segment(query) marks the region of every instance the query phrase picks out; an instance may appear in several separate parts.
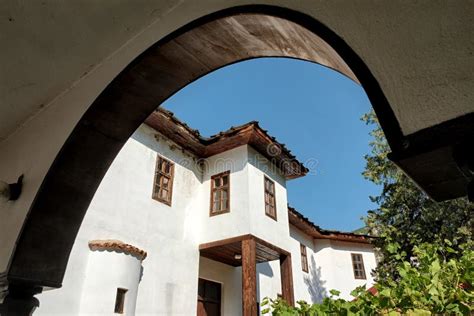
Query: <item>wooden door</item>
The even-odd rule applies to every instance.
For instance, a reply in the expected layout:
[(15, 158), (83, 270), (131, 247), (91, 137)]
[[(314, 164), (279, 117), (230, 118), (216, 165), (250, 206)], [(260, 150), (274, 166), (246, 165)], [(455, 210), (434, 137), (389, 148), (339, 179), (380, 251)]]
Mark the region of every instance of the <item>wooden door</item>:
[(221, 316), (221, 284), (203, 279), (199, 279), (198, 290), (197, 316)]

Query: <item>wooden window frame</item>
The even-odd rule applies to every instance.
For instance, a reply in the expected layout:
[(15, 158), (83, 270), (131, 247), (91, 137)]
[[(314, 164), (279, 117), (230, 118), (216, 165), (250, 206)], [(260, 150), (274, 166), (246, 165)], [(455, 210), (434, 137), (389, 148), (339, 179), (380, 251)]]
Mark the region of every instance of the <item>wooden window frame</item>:
[[(353, 272), (355, 280), (356, 279), (364, 280), (368, 279), (366, 277), (365, 267), (363, 257), (363, 255), (359, 253), (351, 253), (351, 257)], [(363, 275), (358, 276), (356, 272), (357, 271)], [(359, 258), (360, 256), (360, 262), (359, 260), (355, 260), (355, 257)], [(362, 267), (361, 268), (356, 266), (360, 265)]]
[[(231, 212), (230, 211), (230, 171), (228, 170), (211, 176), (210, 200), (209, 216), (214, 216), (223, 214)], [(222, 189), (227, 189), (227, 208), (223, 210), (217, 211), (213, 211), (213, 210), (214, 200), (213, 202), (214, 191), (220, 190), (224, 190)], [(214, 183), (214, 179), (224, 177), (222, 176), (227, 176), (228, 178), (227, 185), (219, 187), (220, 188), (215, 188)]]
[(308, 273), (309, 271), (308, 259), (307, 254), (307, 248), (304, 244), (300, 243), (301, 264), (301, 265), (303, 273), (304, 272)]
[[(264, 196), (265, 214), (276, 221), (277, 221), (277, 212), (275, 186), (275, 182), (268, 177), (266, 176), (264, 176)], [(267, 205), (271, 206), (271, 204), (267, 203), (266, 199), (266, 195), (268, 194), (271, 195), (273, 199), (273, 204), (274, 214), (271, 214), (267, 212)], [(267, 181), (271, 182), (273, 186), (273, 192), (267, 191), (267, 185), (266, 187)]]
[[(173, 184), (174, 182), (174, 169), (175, 163), (170, 160), (165, 158), (158, 154), (155, 165), (154, 184), (153, 182), (152, 198), (155, 200), (170, 206), (172, 205)], [(156, 190), (157, 186), (159, 186), (157, 182), (158, 176), (160, 174), (161, 178), (165, 177), (168, 178), (169, 183), (168, 188), (168, 192), (169, 199), (165, 199), (161, 197), (160, 190)], [(159, 168), (160, 164), (160, 161), (164, 161), (170, 164), (170, 170), (169, 174), (166, 173)]]
[[(124, 309), (125, 305), (126, 295), (128, 291), (128, 289), (122, 288), (117, 288), (115, 303), (114, 312), (116, 314), (124, 314)], [(120, 302), (119, 299), (119, 298), (121, 298)]]

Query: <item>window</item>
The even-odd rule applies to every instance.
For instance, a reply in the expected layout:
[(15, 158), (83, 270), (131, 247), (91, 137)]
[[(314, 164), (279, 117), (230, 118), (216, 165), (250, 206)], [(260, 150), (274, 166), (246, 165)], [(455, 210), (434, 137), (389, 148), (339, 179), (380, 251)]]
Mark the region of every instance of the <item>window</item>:
[(152, 198), (156, 200), (164, 203), (171, 206), (172, 195), (172, 191), (174, 171), (174, 164), (168, 160), (158, 155), (157, 159), (155, 171), (154, 185)]
[(356, 254), (352, 253), (351, 255), (353, 268), (354, 276), (355, 279), (366, 279), (365, 269), (364, 266), (362, 254)]
[(276, 220), (277, 218), (276, 212), (275, 193), (275, 186), (274, 182), (265, 176), (264, 179), (264, 183), (265, 205), (265, 211), (266, 215)]
[(124, 307), (125, 297), (127, 290), (128, 289), (117, 288), (114, 313), (121, 314), (125, 313), (124, 312)]
[(301, 258), (301, 263), (302, 269), (304, 272), (308, 272), (309, 271), (308, 266), (307, 254), (306, 250), (306, 246), (302, 244), (300, 244)]
[(215, 215), (225, 213), (230, 211), (230, 173), (231, 172), (228, 171), (215, 175), (211, 177), (211, 192), (210, 215)]

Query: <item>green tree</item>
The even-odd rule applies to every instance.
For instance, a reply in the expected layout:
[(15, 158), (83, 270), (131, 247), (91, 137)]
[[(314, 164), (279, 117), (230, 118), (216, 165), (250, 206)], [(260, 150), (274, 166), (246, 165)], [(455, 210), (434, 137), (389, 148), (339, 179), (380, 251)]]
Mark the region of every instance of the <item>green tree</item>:
[(432, 200), (422, 191), (399, 169), (386, 157), (390, 150), (374, 113), (370, 112), (361, 119), (375, 128), (372, 132), (371, 153), (365, 156), (367, 163), (363, 176), (382, 187), (380, 195), (370, 198), (378, 205), (377, 209), (369, 211), (365, 221), (369, 232), (377, 237), (374, 243), (379, 252), (380, 260), (375, 273), (377, 294), (373, 295), (362, 286), (357, 288), (351, 293), (356, 299), (349, 301), (339, 299), (337, 291), (331, 290), (331, 297), (325, 298), (322, 303), (310, 305), (303, 301), (298, 302), (298, 307), (288, 306), (284, 301), (267, 299), (262, 302), (263, 308), (262, 313), (281, 316), (292, 315), (304, 316), (337, 315), (472, 315), (474, 303), (473, 283), (474, 279), (474, 255), (472, 238), (473, 226), (473, 206), (465, 198), (439, 203)]
[(473, 229), (473, 205), (464, 198), (438, 203), (432, 200), (422, 191), (392, 162), (386, 157), (390, 149), (373, 111), (363, 116), (362, 120), (367, 124), (375, 127), (370, 135), (374, 138), (370, 143), (371, 153), (365, 156), (366, 166), (363, 176), (367, 179), (382, 187), (380, 195), (371, 197), (372, 201), (378, 205), (377, 209), (369, 211), (365, 221), (370, 233), (379, 237), (374, 243), (380, 254), (380, 261), (376, 273), (378, 283), (387, 280), (395, 280), (400, 276), (397, 268), (402, 261), (409, 261), (414, 255), (415, 246), (423, 243), (442, 244), (444, 240), (449, 240), (456, 252), (446, 252), (447, 259), (459, 254), (459, 246), (471, 240)]

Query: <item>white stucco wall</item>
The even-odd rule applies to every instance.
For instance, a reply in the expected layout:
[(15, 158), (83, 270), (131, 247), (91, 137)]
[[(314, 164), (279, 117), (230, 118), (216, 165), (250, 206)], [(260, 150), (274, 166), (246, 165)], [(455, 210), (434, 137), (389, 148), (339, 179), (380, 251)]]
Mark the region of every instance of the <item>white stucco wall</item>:
[[(288, 237), (289, 233), (288, 222), (288, 206), (286, 186), (286, 179), (279, 169), (273, 164), (251, 147), (248, 147), (248, 184), (249, 189), (250, 229), (252, 234), (266, 241), (276, 245), (286, 250), (289, 250)], [(275, 192), (277, 219), (275, 220), (265, 214), (264, 178), (266, 176), (275, 183)]]
[[(163, 138), (155, 138), (156, 131), (143, 125), (124, 146), (105, 176), (88, 210), (75, 243), (61, 291), (53, 291), (38, 295), (42, 306), (37, 310), (38, 314), (49, 315), (53, 313), (72, 315), (82, 313), (77, 303), (83, 280), (90, 272), (86, 267), (91, 255), (87, 245), (89, 240), (98, 239), (117, 239), (148, 251), (148, 256), (143, 262), (142, 278), (139, 293), (136, 306), (136, 315), (187, 315), (196, 308), (196, 300), (188, 300), (197, 294), (197, 282), (189, 282), (197, 279), (199, 255), (198, 248), (198, 234), (196, 222), (198, 214), (196, 206), (202, 204), (195, 199), (200, 199), (199, 191), (201, 180), (201, 172), (194, 162), (193, 157), (172, 146)], [(157, 152), (166, 158), (175, 162), (175, 173), (173, 185), (172, 207), (151, 199)], [(115, 294), (108, 293), (109, 288), (104, 287), (90, 293), (85, 287), (81, 300), (89, 301), (90, 297)], [(114, 265), (108, 265), (111, 270), (117, 272)]]
[[(202, 233), (200, 239), (200, 243), (204, 243), (246, 234), (250, 233), (249, 210), (249, 198), (248, 173), (247, 154), (248, 150), (246, 145), (221, 153), (207, 158), (203, 166), (203, 179), (201, 193), (201, 199), (203, 202), (201, 206), (201, 217), (200, 224)], [(229, 179), (230, 185), (230, 211), (219, 215), (209, 216), (210, 204), (211, 176), (226, 171), (230, 171)]]
[(116, 298), (116, 292), (118, 288), (126, 289), (123, 311), (125, 315), (135, 315), (135, 310), (139, 284), (141, 276), (141, 260), (131, 255), (113, 251), (92, 251), (89, 257), (89, 261), (87, 267), (87, 272), (84, 283), (80, 309), (80, 314), (87, 315), (98, 315), (96, 316), (114, 315), (114, 309)]
[[(320, 240), (315, 240), (315, 256), (316, 266), (320, 261), (321, 275), (326, 279), (325, 288), (328, 290), (335, 289), (341, 292), (341, 297), (348, 300), (354, 299), (349, 293), (358, 286), (365, 285), (367, 289), (375, 283), (370, 271), (376, 268), (376, 259), (372, 245), (365, 244), (334, 241), (329, 242)], [(366, 280), (355, 279), (353, 273), (351, 253), (355, 253), (362, 254), (366, 276)]]
[[(244, 145), (206, 159), (203, 176), (202, 195), (201, 199), (204, 203), (204, 209), (202, 215), (201, 243), (214, 241), (246, 234), (252, 234), (284, 249), (289, 247), (287, 235), (289, 234), (288, 225), (286, 179), (276, 167), (250, 146)], [(211, 176), (229, 170), (230, 172), (230, 212), (209, 217), (209, 205), (211, 184), (210, 180)], [(275, 182), (275, 190), (277, 221), (271, 218), (265, 214), (264, 189), (264, 179), (265, 175)]]
[[(295, 291), (295, 297), (310, 301), (316, 302), (320, 301), (323, 297), (328, 296), (331, 289), (335, 289), (341, 292), (340, 297), (350, 301), (354, 298), (349, 293), (358, 286), (364, 285), (368, 288), (372, 286), (374, 282), (371, 272), (376, 266), (376, 260), (373, 248), (370, 244), (353, 243), (319, 239), (313, 240), (290, 224), (290, 231), (292, 239), (295, 241), (292, 250)], [(362, 253), (367, 280), (359, 280), (354, 278), (351, 256), (351, 253)], [(299, 242), (304, 244), (307, 248), (309, 273), (304, 273), (301, 269)]]

